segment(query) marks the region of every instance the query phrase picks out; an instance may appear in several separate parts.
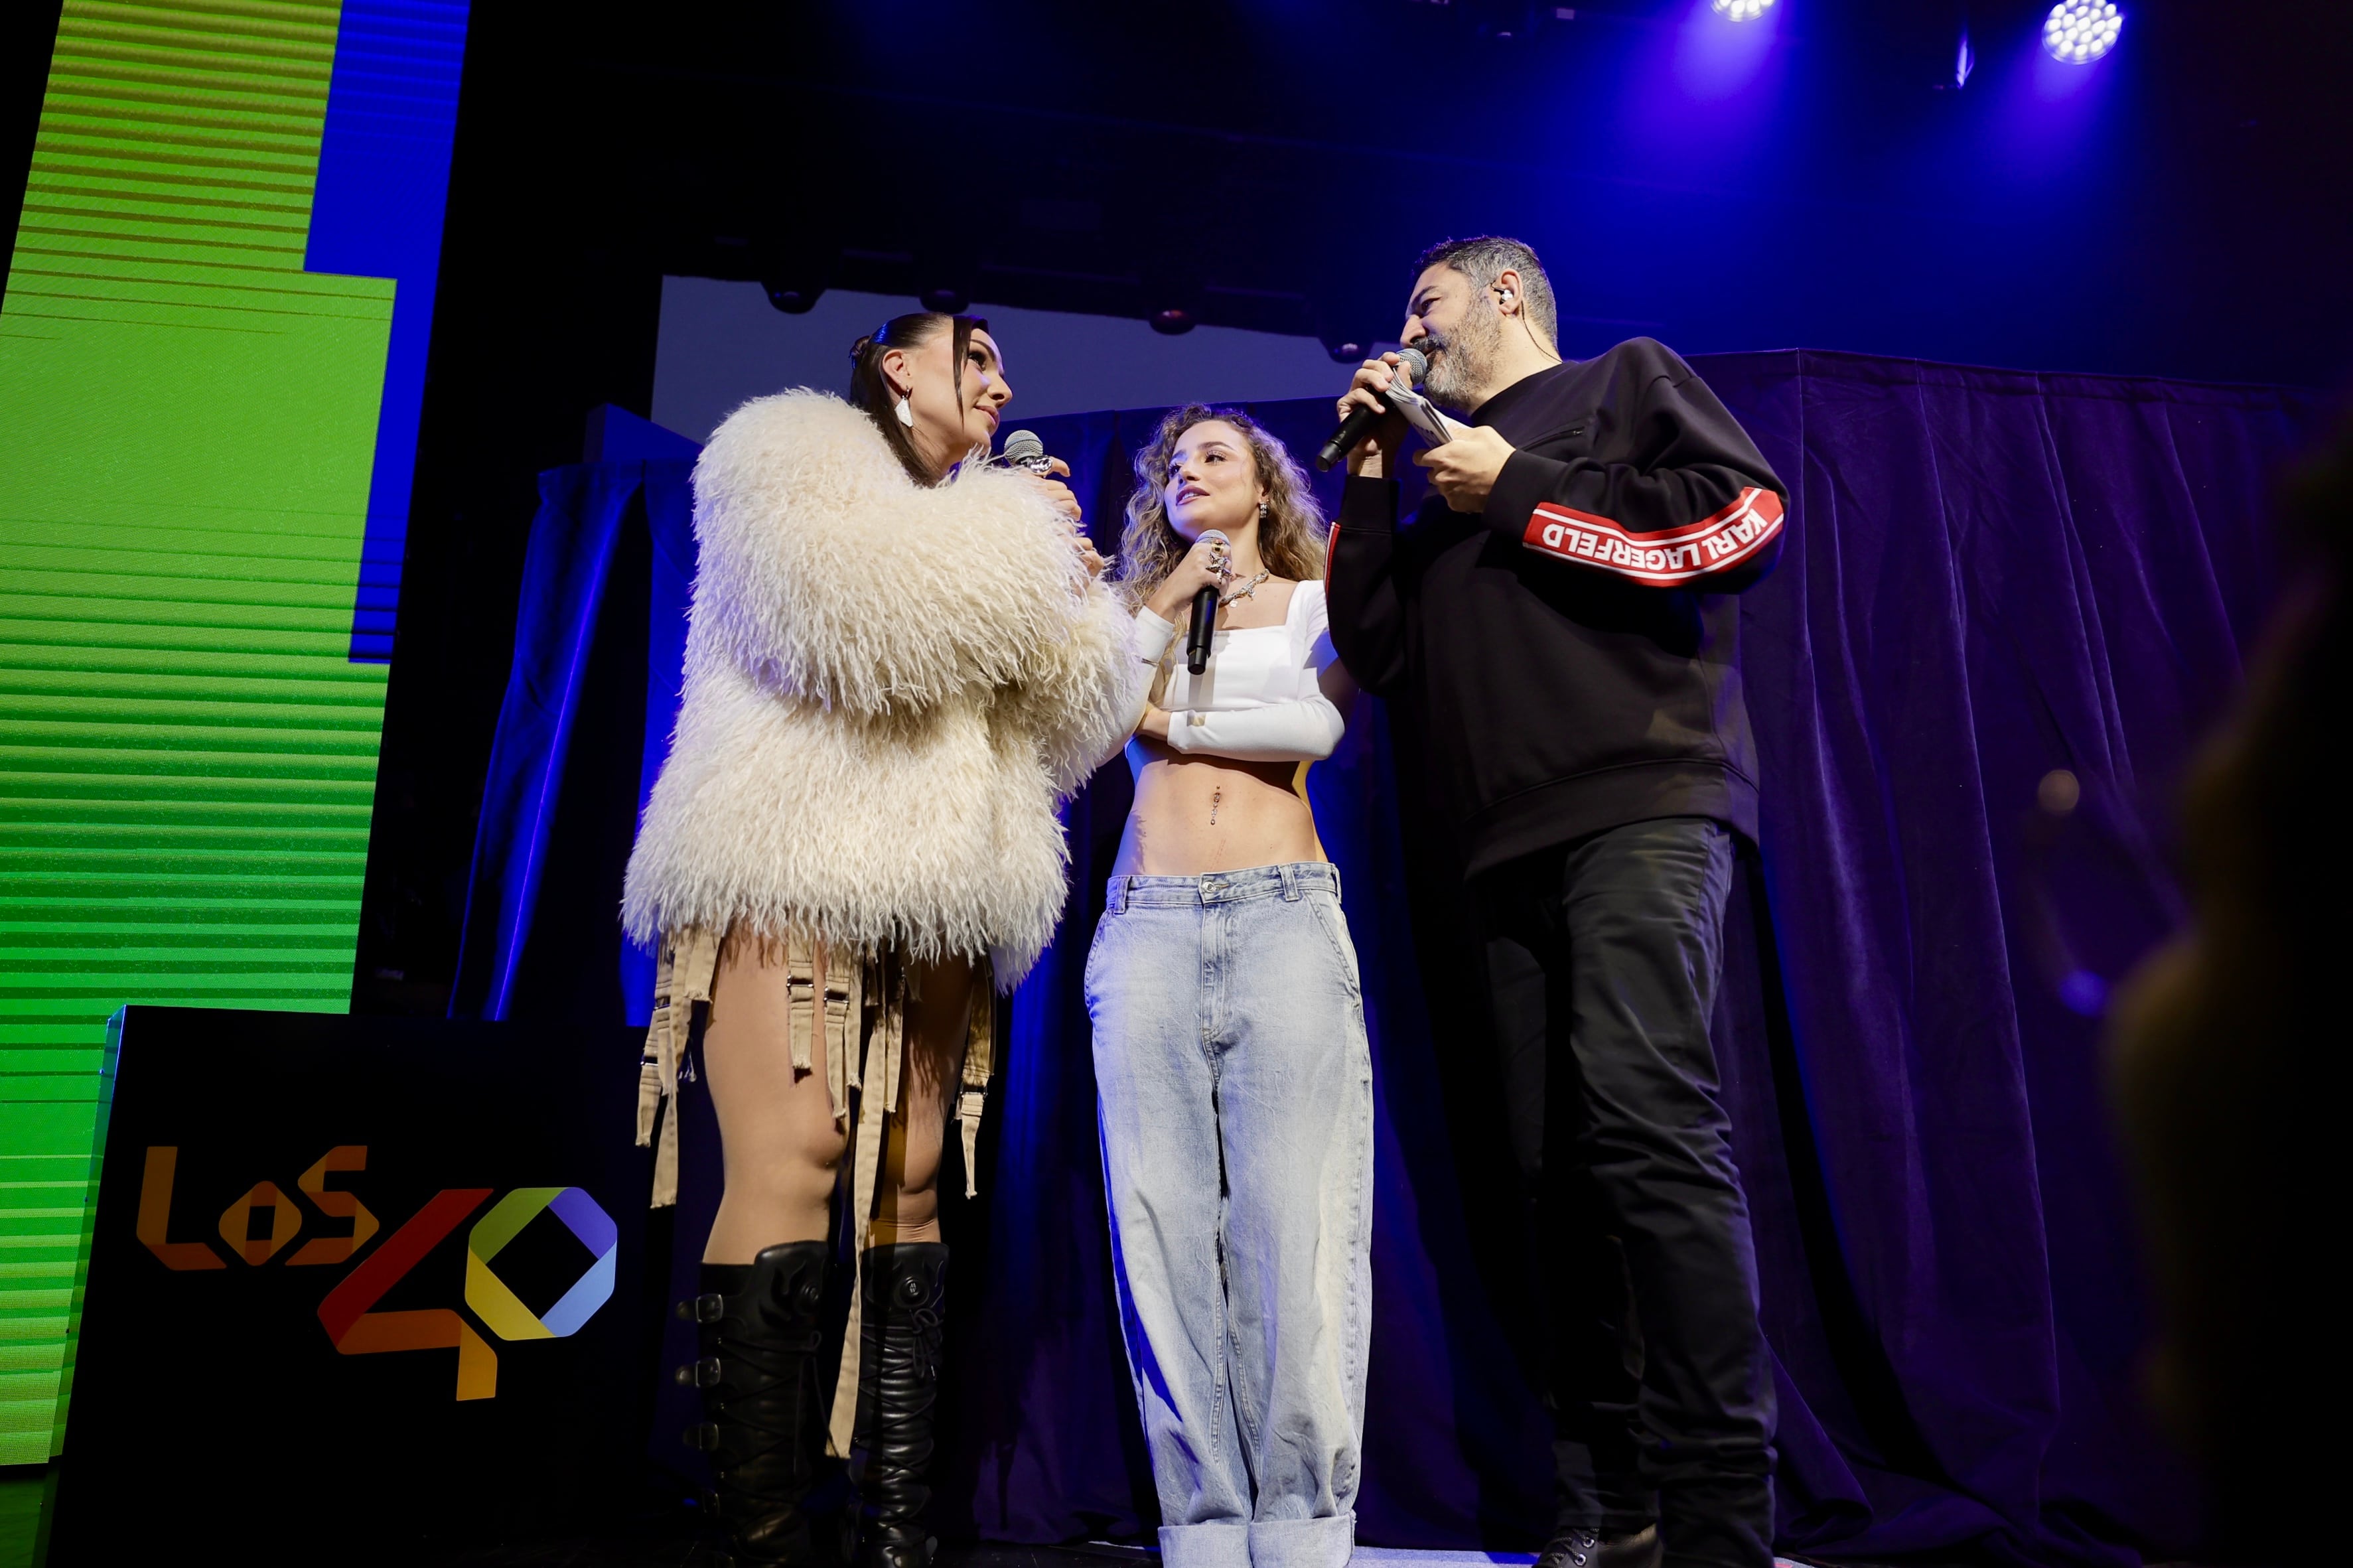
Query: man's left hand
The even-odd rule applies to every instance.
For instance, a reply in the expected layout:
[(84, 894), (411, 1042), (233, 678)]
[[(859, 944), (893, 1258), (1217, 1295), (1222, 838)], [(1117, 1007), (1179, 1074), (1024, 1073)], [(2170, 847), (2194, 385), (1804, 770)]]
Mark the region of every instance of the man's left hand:
[(1473, 426), (1444, 444), (1414, 454), (1413, 462), (1428, 470), (1431, 485), (1456, 512), (1482, 511), (1487, 499), (1506, 461), (1515, 450), (1498, 432), (1487, 426)]

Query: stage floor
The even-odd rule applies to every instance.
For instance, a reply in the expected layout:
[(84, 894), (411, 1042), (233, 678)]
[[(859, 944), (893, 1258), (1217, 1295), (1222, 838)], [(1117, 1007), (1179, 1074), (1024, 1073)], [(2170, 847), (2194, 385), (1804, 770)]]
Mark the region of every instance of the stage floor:
[[(637, 1528), (597, 1537), (540, 1542), (459, 1545), (406, 1559), (405, 1568), (709, 1568), (716, 1557), (715, 1545), (696, 1536), (691, 1518), (648, 1519)], [(0, 1568), (76, 1568), (64, 1558), (48, 1553), (47, 1513), (53, 1502), (58, 1467), (0, 1467)], [(996, 1543), (943, 1545), (936, 1568), (1158, 1568), (1158, 1552), (1142, 1547), (1105, 1542), (1062, 1547), (1029, 1547)], [(1530, 1568), (1534, 1554), (1361, 1547), (1353, 1555), (1350, 1568)], [(316, 1543), (276, 1542), (248, 1535), (237, 1548), (245, 1560), (258, 1564), (284, 1561), (360, 1561), (341, 1552), (322, 1554)], [(1903, 1568), (1977, 1568), (1957, 1558), (1951, 1564), (1908, 1562)], [(1777, 1558), (1777, 1568), (1815, 1568), (1808, 1563)], [(1827, 1568), (1875, 1568), (1870, 1564), (1841, 1562)]]

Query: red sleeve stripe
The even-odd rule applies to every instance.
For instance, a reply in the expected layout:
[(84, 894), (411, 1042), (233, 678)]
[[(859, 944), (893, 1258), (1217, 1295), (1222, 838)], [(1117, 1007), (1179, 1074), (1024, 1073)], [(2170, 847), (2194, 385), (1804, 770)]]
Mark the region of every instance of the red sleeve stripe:
[(1785, 512), (1782, 498), (1774, 490), (1751, 486), (1729, 505), (1698, 522), (1646, 533), (1628, 530), (1614, 520), (1547, 502), (1538, 503), (1523, 535), (1525, 547), (1561, 559), (1599, 568), (1646, 584), (1671, 586), (1728, 570), (1763, 548), (1779, 531)]

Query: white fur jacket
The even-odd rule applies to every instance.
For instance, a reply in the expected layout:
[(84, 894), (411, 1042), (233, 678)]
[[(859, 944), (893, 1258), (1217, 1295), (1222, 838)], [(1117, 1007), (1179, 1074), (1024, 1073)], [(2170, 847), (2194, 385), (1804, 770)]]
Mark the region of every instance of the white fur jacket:
[(1047, 944), (1065, 897), (1068, 854), (1056, 807), (1124, 740), (1140, 710), (1146, 668), (1132, 655), (1130, 622), (1075, 559), (1067, 521), (1018, 473), (972, 467), (937, 489), (913, 482), (864, 413), (826, 394), (796, 390), (745, 404), (715, 432), (694, 469), (698, 547), (681, 715), (628, 868), (622, 914), (640, 943), (696, 926), (721, 936), (737, 923), (768, 936), (805, 935), (849, 948), (897, 941), (916, 956), (993, 954), (999, 985), (1011, 988)]

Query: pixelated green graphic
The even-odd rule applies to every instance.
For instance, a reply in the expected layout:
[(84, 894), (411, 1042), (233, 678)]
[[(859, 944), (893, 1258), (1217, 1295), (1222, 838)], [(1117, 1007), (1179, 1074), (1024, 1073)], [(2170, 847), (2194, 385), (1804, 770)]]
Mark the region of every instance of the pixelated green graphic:
[(64, 7), (0, 321), (0, 1464), (45, 1461), (61, 1443), (95, 1171), (93, 1138), (106, 1017), (124, 1002), (335, 1011), (347, 1007), (386, 671), (345, 658), (395, 286), (387, 280), (304, 274), (301, 268), (340, 9), (336, 3), (69, 4)]

